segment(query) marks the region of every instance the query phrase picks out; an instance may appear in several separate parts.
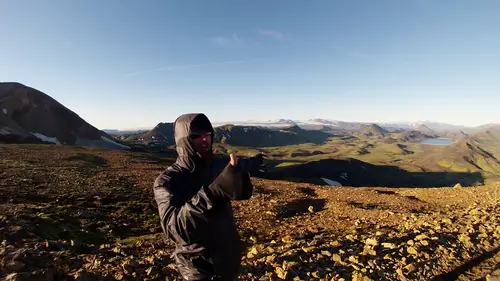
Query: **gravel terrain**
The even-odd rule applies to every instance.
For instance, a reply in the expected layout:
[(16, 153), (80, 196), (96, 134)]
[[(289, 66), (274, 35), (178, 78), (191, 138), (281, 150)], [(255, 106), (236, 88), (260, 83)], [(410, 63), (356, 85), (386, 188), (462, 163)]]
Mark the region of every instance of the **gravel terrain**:
[[(247, 246), (239, 280), (499, 280), (500, 258), (500, 184), (465, 188), (435, 188), (331, 187), (254, 178), (255, 192), (251, 201), (233, 203), (238, 225)], [(178, 280), (176, 269), (170, 256), (172, 245), (161, 232), (156, 205), (152, 196), (152, 183), (157, 174), (173, 160), (148, 154), (78, 147), (27, 144), (23, 145), (0, 145), (0, 280)]]

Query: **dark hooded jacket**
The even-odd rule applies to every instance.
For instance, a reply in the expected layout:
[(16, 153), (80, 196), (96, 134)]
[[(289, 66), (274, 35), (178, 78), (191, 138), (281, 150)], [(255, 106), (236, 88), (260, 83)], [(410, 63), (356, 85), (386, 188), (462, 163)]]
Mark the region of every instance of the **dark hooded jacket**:
[(212, 125), (206, 116), (202, 114), (186, 114), (178, 118), (174, 124), (174, 130), (176, 146), (178, 157), (175, 163), (164, 170), (155, 180), (153, 189), (156, 202), (158, 206), (161, 224), (164, 232), (177, 245), (173, 255), (179, 271), (185, 280), (236, 280), (243, 250), (233, 216), (231, 200), (242, 200), (249, 199), (253, 188), (250, 181), (250, 173), (256, 172), (261, 164), (261, 158), (257, 157), (246, 158), (238, 158), (238, 163), (236, 167), (228, 165), (230, 157), (222, 158), (214, 157), (209, 161), (203, 160), (195, 150), (189, 138), (190, 133), (202, 130), (211, 132), (213, 139), (214, 131)]

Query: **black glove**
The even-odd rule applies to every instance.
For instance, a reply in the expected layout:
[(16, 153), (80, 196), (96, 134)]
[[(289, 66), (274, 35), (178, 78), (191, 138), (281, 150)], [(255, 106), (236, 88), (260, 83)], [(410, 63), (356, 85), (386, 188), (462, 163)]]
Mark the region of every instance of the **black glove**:
[(256, 161), (259, 161), (259, 166), (262, 166), (264, 162), (264, 154), (262, 153), (260, 153), (254, 156), (254, 158), (258, 160)]
[[(265, 173), (269, 167), (268, 164), (266, 166), (265, 161), (265, 155), (262, 153), (256, 154), (258, 155), (253, 156), (256, 160), (258, 163), (258, 167), (254, 170), (256, 170), (255, 174), (256, 176), (262, 173)], [(253, 173), (252, 175), (254, 175)]]
[(230, 164), (228, 164), (221, 173), (208, 188), (212, 194), (216, 197), (222, 199), (237, 200), (246, 200), (250, 198), (253, 192), (253, 186), (251, 182), (249, 174), (243, 170)]

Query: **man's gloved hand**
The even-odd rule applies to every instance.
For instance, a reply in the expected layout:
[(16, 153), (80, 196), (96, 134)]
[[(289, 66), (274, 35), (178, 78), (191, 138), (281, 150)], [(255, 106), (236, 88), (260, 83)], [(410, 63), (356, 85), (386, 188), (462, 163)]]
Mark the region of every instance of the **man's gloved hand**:
[(259, 172), (265, 172), (266, 170), (266, 168), (264, 164), (265, 159), (265, 155), (261, 152), (253, 156), (254, 159), (256, 159), (258, 168), (256, 170)]
[(264, 163), (264, 154), (262, 153), (259, 153), (253, 157), (256, 158), (259, 162), (259, 166), (262, 166)]
[(246, 200), (250, 198), (252, 194), (253, 190), (253, 186), (251, 182), (249, 173), (238, 167), (238, 159), (234, 154), (230, 154), (230, 161), (221, 173), (214, 181), (209, 188), (211, 192), (215, 195), (220, 198), (226, 198), (230, 200)]

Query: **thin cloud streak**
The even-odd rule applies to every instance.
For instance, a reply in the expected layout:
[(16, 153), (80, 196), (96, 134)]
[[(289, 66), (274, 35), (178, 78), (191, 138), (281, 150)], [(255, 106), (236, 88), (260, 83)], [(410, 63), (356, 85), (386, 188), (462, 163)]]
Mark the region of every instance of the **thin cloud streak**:
[(245, 37), (239, 36), (235, 33), (234, 32), (232, 36), (217, 36), (209, 38), (210, 41), (213, 45), (224, 48), (235, 48), (251, 46), (259, 46), (260, 44), (259, 40), (256, 39), (251, 37)]
[(211, 41), (217, 45), (223, 47), (228, 47), (241, 46), (243, 43), (243, 39), (236, 35), (238, 34), (234, 33), (233, 32), (233, 36), (229, 37), (221, 36), (211, 38)]
[(134, 76), (142, 74), (149, 73), (165, 71), (171, 71), (188, 69), (212, 66), (224, 65), (237, 64), (245, 63), (245, 61), (239, 60), (237, 61), (228, 61), (209, 63), (198, 64), (182, 65), (169, 67), (165, 67), (156, 69), (149, 70), (136, 72), (133, 72), (125, 74), (125, 76)]
[(260, 29), (259, 32), (260, 35), (273, 38), (279, 40), (279, 39), (283, 39), (287, 36), (280, 31), (281, 30), (271, 29)]

